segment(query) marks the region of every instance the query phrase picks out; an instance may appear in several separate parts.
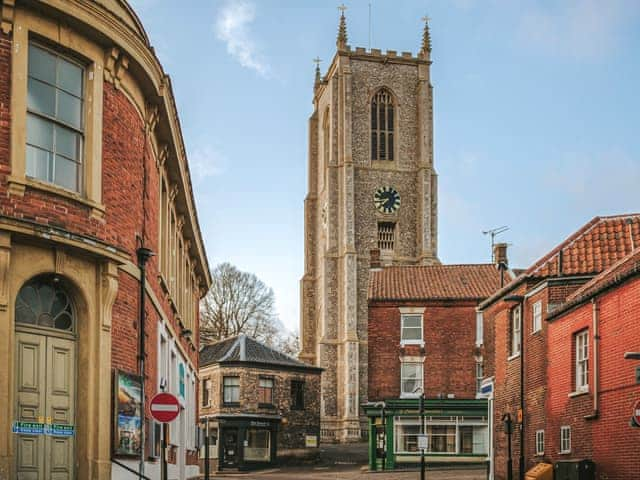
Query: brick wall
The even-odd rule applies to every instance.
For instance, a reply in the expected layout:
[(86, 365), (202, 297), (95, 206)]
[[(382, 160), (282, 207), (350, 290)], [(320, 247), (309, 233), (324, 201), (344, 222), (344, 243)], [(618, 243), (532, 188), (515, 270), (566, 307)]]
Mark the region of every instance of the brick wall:
[[(369, 401), (400, 397), (400, 356), (424, 356), (425, 360), (423, 369), (425, 393), (428, 398), (433, 398), (442, 393), (447, 394), (452, 393), (458, 398), (475, 398), (475, 314), (476, 302), (463, 300), (446, 302), (404, 303), (399, 304), (370, 302), (369, 306), (368, 345)], [(401, 316), (399, 307), (425, 307), (423, 318), (424, 351), (420, 346), (412, 345), (401, 348), (400, 342)]]
[[(547, 375), (549, 383), (547, 421), (549, 456), (554, 461), (568, 456), (575, 458), (591, 458), (596, 462), (597, 479), (618, 480), (636, 478), (640, 469), (640, 460), (637, 454), (637, 448), (640, 443), (640, 429), (630, 427), (629, 422), (634, 401), (640, 399), (640, 385), (635, 385), (634, 368), (640, 362), (624, 360), (624, 351), (637, 351), (640, 337), (640, 279), (636, 278), (597, 297), (599, 316), (598, 324), (600, 343), (598, 350), (599, 364), (599, 416), (591, 421), (583, 418), (593, 412), (594, 374), (593, 306), (589, 302), (556, 318), (549, 324), (549, 366)], [(589, 393), (575, 397), (568, 397), (575, 388), (575, 353), (573, 334), (589, 328)], [(572, 451), (570, 455), (559, 455), (560, 425), (570, 425), (572, 430)]]

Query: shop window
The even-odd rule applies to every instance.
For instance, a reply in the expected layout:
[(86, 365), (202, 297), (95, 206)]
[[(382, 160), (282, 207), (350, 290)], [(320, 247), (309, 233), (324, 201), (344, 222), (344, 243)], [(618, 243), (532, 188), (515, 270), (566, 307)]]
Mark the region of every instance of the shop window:
[(456, 425), (427, 425), (426, 433), (428, 436), (428, 445), (429, 447), (428, 452), (433, 453), (456, 453)]
[(247, 436), (246, 445), (244, 449), (244, 457), (245, 461), (265, 462), (269, 462), (271, 458), (270, 451), (270, 431), (265, 429), (253, 429), (251, 428), (247, 430)]
[(266, 405), (271, 406), (273, 403), (273, 391), (274, 379), (270, 378), (259, 377), (258, 394), (258, 401), (260, 405)]
[(223, 402), (226, 404), (236, 404), (240, 402), (240, 378), (236, 376), (223, 377)]
[(421, 433), (421, 428), (420, 419), (417, 417), (406, 417), (408, 418), (396, 419), (395, 423), (396, 453), (414, 453), (418, 452), (418, 437)]
[(304, 381), (298, 380), (291, 380), (291, 410), (304, 410)]

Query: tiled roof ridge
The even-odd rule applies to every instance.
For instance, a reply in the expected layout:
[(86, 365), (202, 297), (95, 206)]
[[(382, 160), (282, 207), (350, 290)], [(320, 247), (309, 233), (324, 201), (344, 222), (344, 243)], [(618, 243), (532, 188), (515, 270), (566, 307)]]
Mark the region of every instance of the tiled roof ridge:
[[(581, 304), (604, 290), (625, 280), (630, 276), (640, 272), (640, 248), (635, 248), (633, 251), (590, 280), (572, 293), (566, 300), (566, 301), (550, 314), (547, 318), (552, 318), (556, 317), (570, 309)], [(627, 264), (633, 265), (627, 271), (623, 268), (621, 272), (616, 272)], [(606, 278), (615, 273), (607, 282)]]
[(389, 269), (396, 268), (400, 269), (412, 267), (419, 268), (436, 268), (449, 267), (472, 266), (470, 267), (479, 266), (496, 266), (492, 263), (456, 263), (452, 264), (440, 264), (422, 265), (418, 264), (398, 265), (394, 265), (384, 266), (380, 269)]

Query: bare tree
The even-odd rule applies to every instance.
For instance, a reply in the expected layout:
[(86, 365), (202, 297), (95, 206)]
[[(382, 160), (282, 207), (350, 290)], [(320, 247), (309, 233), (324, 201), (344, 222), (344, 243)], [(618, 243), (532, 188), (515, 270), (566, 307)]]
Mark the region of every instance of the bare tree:
[(280, 333), (284, 330), (275, 312), (275, 297), (272, 289), (268, 287), (252, 273), (242, 272), (229, 263), (223, 263), (216, 266), (212, 272), (212, 286), (202, 301), (200, 307), (200, 341), (203, 346), (225, 338), (243, 333), (271, 346), (278, 342)]

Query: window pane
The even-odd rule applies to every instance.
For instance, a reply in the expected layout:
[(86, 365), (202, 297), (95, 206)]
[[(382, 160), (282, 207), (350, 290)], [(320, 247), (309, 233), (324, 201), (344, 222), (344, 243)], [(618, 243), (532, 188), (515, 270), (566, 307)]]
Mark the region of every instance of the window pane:
[(82, 69), (74, 64), (71, 63), (64, 60), (59, 60), (58, 65), (58, 86), (63, 89), (79, 97), (82, 95)]
[(248, 429), (247, 432), (247, 445), (244, 449), (244, 458), (248, 461), (270, 461), (270, 433), (268, 430)]
[(403, 364), (402, 369), (402, 374), (403, 378), (407, 379), (410, 378), (417, 378), (418, 374), (418, 366), (414, 364)]
[(78, 189), (77, 179), (78, 167), (77, 163), (58, 155), (55, 156), (54, 175), (53, 182), (67, 189), (77, 191)]
[(417, 379), (410, 379), (406, 380), (403, 380), (402, 385), (402, 392), (405, 393), (414, 393), (419, 385)]
[(377, 129), (377, 103), (374, 101), (371, 106), (371, 129), (373, 130)]
[(239, 377), (225, 377), (224, 380), (224, 385), (227, 386), (239, 386)]
[(42, 113), (49, 116), (55, 116), (55, 88), (33, 79), (29, 78), (28, 83), (28, 109)]
[(389, 160), (393, 160), (394, 156), (393, 155), (394, 146), (393, 141), (393, 133), (388, 133), (388, 146), (387, 159)]
[(417, 328), (404, 328), (402, 332), (402, 340), (422, 340), (422, 332), (420, 328), (419, 327)]
[(381, 133), (379, 138), (380, 144), (380, 152), (379, 159), (381, 160), (385, 160), (386, 158), (386, 137), (385, 133)]
[(30, 44), (29, 49), (28, 68), (29, 76), (37, 78), (53, 85), (55, 84), (56, 68), (56, 57), (50, 53), (40, 48)]
[(28, 145), (26, 146), (26, 175), (30, 177), (46, 181), (50, 181), (49, 166), (52, 162), (52, 155), (50, 152)]
[(50, 151), (53, 151), (53, 123), (31, 114), (27, 114), (27, 143), (33, 145), (37, 146)]
[(388, 108), (388, 129), (389, 131), (393, 131), (394, 118), (393, 115), (394, 113), (393, 106), (390, 105), (386, 108)]
[(55, 126), (56, 142), (56, 153), (61, 154), (73, 160), (78, 160), (79, 141), (80, 135), (69, 129), (63, 128), (65, 127)]
[(268, 388), (272, 388), (273, 384), (273, 380), (271, 379), (261, 378), (259, 381), (260, 388), (261, 387)]
[(58, 90), (58, 109), (57, 118), (64, 122), (77, 128), (81, 128), (81, 101), (77, 98), (62, 91)]
[(404, 316), (403, 319), (403, 323), (405, 327), (420, 327), (421, 321), (421, 317), (417, 316)]

